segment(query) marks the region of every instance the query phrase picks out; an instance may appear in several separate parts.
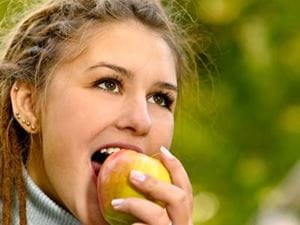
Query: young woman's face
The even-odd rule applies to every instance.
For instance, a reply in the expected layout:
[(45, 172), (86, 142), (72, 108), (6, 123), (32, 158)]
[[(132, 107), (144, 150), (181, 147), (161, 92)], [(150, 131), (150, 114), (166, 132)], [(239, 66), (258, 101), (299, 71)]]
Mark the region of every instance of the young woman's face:
[(73, 61), (59, 65), (55, 71), (47, 91), (46, 104), (41, 121), (42, 125), (42, 160), (38, 157), (29, 157), (28, 170), (34, 181), (54, 200), (73, 214), (84, 224), (104, 224), (98, 205), (96, 190), (96, 168), (100, 166), (95, 164), (92, 160), (93, 154), (103, 148), (113, 147), (130, 148), (148, 155), (152, 155), (159, 151), (160, 146), (170, 147), (174, 122), (174, 110), (176, 98), (176, 80), (175, 61), (171, 50), (165, 41), (156, 33), (136, 22), (130, 22), (102, 24), (100, 28), (94, 28), (88, 41), (86, 50)]

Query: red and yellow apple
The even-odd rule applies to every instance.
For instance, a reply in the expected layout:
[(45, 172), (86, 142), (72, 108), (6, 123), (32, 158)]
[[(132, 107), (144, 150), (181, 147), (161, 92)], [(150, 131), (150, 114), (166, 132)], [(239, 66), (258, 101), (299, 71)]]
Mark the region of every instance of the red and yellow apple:
[[(130, 150), (126, 150), (122, 149), (107, 158), (102, 166), (97, 179), (98, 199), (102, 213), (106, 221), (112, 225), (128, 225), (138, 221), (134, 216), (127, 213), (117, 211), (113, 209), (111, 202), (113, 199), (126, 198), (131, 197), (149, 199), (144, 195), (135, 189), (129, 180), (129, 175), (132, 170), (136, 170), (147, 174), (163, 182), (171, 183), (171, 179), (167, 170), (159, 160), (141, 153)], [(154, 202), (163, 206), (160, 202)]]

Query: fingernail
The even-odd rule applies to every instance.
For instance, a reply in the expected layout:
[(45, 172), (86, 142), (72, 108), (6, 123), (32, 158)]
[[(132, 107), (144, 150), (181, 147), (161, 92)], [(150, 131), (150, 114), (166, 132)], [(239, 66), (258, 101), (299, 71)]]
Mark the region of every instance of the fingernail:
[(115, 209), (116, 209), (120, 208), (122, 204), (123, 204), (125, 200), (123, 199), (113, 199), (111, 202), (112, 207)]
[(174, 159), (175, 158), (173, 154), (171, 154), (171, 153), (168, 149), (163, 146), (161, 146), (160, 149), (161, 153), (167, 157), (169, 159)]
[(141, 172), (134, 170), (132, 170), (130, 174), (131, 179), (136, 182), (143, 182), (146, 178), (145, 174), (144, 174)]

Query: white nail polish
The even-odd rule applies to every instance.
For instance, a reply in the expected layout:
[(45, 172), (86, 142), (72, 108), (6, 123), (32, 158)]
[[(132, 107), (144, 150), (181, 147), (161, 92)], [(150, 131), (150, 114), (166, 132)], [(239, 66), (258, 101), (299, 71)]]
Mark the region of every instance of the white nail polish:
[(168, 149), (163, 146), (161, 146), (160, 149), (161, 153), (167, 157), (169, 159), (174, 159), (175, 158)]
[(111, 205), (114, 206), (112, 207), (116, 209), (121, 207), (121, 206), (124, 202), (126, 200), (122, 199), (114, 199), (111, 201)]
[(145, 173), (144, 175), (142, 172), (141, 172), (134, 170), (132, 170), (130, 174), (130, 178), (131, 177), (133, 181), (142, 182), (146, 179)]

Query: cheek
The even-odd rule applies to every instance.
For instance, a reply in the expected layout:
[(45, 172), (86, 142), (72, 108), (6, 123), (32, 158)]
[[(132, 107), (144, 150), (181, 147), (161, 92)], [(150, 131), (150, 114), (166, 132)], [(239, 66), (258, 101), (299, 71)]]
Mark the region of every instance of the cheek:
[[(45, 161), (45, 165), (48, 171), (53, 171), (50, 173), (58, 173), (63, 170), (69, 177), (71, 170), (76, 171), (76, 168), (72, 168), (75, 160), (77, 165), (81, 165), (82, 157), (81, 157), (84, 153), (83, 148), (86, 148), (83, 140), (86, 140), (87, 130), (84, 130), (85, 117), (79, 109), (80, 109), (82, 103), (77, 99), (75, 101), (66, 95), (61, 95), (61, 98), (53, 98), (49, 100), (42, 123), (43, 131), (42, 133), (43, 137), (43, 145)], [(79, 139), (80, 135), (84, 139)], [(68, 170), (66, 169), (66, 165), (68, 165)]]
[[(44, 130), (50, 134), (53, 140), (54, 138), (60, 139), (68, 145), (78, 145), (76, 147), (82, 147), (92, 140), (100, 132), (113, 122), (117, 112), (120, 111), (119, 106), (120, 105), (114, 98), (113, 100), (99, 94), (98, 90), (93, 91), (80, 88), (75, 88), (62, 93), (64, 94), (50, 100), (47, 108), (49, 109), (46, 113), (45, 121), (44, 122), (46, 130)], [(112, 104), (113, 101), (116, 104)]]
[(94, 100), (90, 97), (88, 97), (84, 91), (76, 89), (66, 89), (63, 91), (58, 92), (60, 96), (53, 96), (49, 97), (42, 122), (43, 136), (43, 141), (45, 152), (47, 159), (52, 158), (58, 158), (62, 165), (67, 161), (69, 162), (75, 160), (79, 163), (81, 160), (86, 161), (86, 155), (90, 149), (89, 143), (98, 128), (92, 121), (96, 121), (96, 115), (94, 105), (95, 105)]
[(87, 126), (82, 126), (86, 123), (87, 118), (90, 118), (91, 112), (88, 111), (93, 110), (86, 106), (87, 102), (77, 98), (72, 98), (68, 96), (61, 96), (61, 99), (54, 99), (49, 102), (43, 123), (44, 127), (44, 131), (46, 135), (50, 134), (58, 138), (67, 137), (71, 138), (78, 135), (78, 128), (84, 129)]
[(168, 148), (169, 148), (172, 142), (173, 137), (174, 125), (174, 118), (172, 113), (165, 111), (167, 112), (163, 112), (158, 115), (155, 116), (152, 121), (153, 122), (152, 127), (152, 133), (156, 142), (158, 142), (159, 147), (162, 145)]

